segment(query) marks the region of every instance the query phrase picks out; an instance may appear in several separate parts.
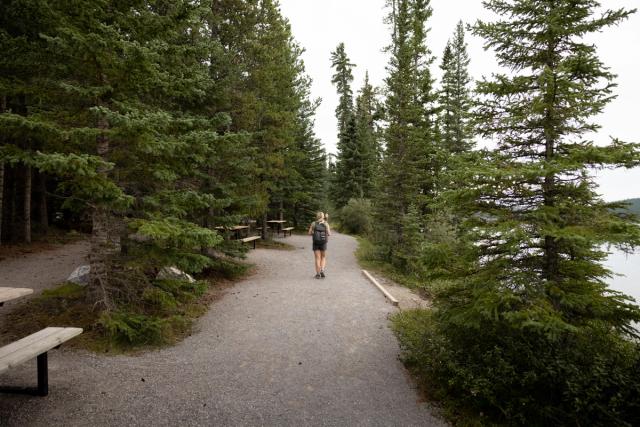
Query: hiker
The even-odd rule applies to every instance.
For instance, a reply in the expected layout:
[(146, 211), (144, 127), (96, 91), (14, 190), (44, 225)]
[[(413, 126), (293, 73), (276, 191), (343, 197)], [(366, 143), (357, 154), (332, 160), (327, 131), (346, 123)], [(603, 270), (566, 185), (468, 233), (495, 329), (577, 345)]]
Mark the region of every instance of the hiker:
[(330, 228), (328, 222), (328, 214), (325, 215), (322, 211), (316, 214), (316, 221), (312, 223), (308, 230), (308, 234), (313, 236), (313, 250), (315, 258), (316, 279), (325, 278), (326, 258), (326, 251), (328, 238), (331, 234)]

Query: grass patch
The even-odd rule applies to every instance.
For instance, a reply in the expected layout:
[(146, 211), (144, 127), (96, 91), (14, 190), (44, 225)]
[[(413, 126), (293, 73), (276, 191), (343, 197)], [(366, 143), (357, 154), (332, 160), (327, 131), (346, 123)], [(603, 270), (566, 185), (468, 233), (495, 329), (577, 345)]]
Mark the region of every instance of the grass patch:
[(257, 248), (268, 249), (280, 250), (291, 251), (296, 249), (295, 246), (289, 244), (284, 242), (271, 239), (262, 239), (255, 241), (257, 242), (256, 246)]
[(249, 273), (252, 265), (229, 260), (218, 259), (210, 270), (203, 272), (195, 283), (175, 280), (156, 280), (140, 289), (138, 298), (111, 311), (101, 311), (88, 301), (88, 288), (71, 283), (64, 283), (16, 306), (6, 315), (5, 320), (0, 327), (1, 345), (17, 340), (49, 326), (80, 327), (85, 332), (64, 346), (84, 349), (98, 353), (122, 354), (157, 348), (177, 343), (192, 333), (194, 322), (208, 311), (209, 305), (221, 296), (223, 290)]
[(394, 282), (416, 291), (425, 297), (429, 298), (431, 293), (426, 282), (417, 275), (405, 272), (399, 270), (389, 262), (384, 261), (382, 256), (378, 252), (374, 244), (366, 238), (361, 236), (356, 236), (359, 244), (355, 254), (361, 267), (373, 273), (379, 274)]

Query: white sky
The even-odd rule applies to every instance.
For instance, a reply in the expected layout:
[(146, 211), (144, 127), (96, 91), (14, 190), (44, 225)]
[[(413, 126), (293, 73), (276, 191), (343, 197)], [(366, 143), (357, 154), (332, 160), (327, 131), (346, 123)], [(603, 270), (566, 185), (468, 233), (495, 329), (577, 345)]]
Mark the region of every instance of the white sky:
[[(354, 70), (354, 93), (362, 86), (365, 70), (369, 71), (371, 83), (375, 86), (381, 86), (386, 74), (387, 56), (381, 49), (390, 43), (389, 30), (383, 21), (385, 15), (384, 0), (280, 0), (282, 13), (290, 20), (295, 39), (307, 50), (303, 56), (307, 71), (313, 80), (312, 95), (323, 99), (316, 116), (315, 131), (329, 152), (335, 152), (337, 134), (335, 114), (338, 98), (331, 82), (330, 54), (340, 42), (344, 42), (350, 59), (357, 66)], [(640, 80), (636, 77), (640, 71), (640, 12), (617, 27), (610, 28), (604, 33), (593, 36), (593, 41), (598, 45), (600, 59), (618, 75), (616, 92), (618, 96), (596, 120), (604, 127), (592, 139), (599, 144), (606, 144), (611, 136), (627, 141), (640, 142), (640, 115), (636, 104), (640, 99)], [(432, 0), (433, 15), (428, 24), (431, 29), (426, 42), (437, 58), (431, 69), (435, 76), (439, 77), (440, 56), (457, 23), (461, 19), (467, 24), (479, 19), (491, 20), (491, 15), (482, 8), (481, 0)], [(600, 190), (606, 200), (617, 200), (640, 196), (640, 167), (632, 170), (603, 171), (598, 174)], [(482, 40), (467, 33), (468, 48), (471, 61), (470, 72), (473, 77), (489, 76), (497, 67), (493, 53), (483, 51)], [(600, 0), (609, 8), (625, 7), (630, 8), (639, 6), (637, 0)]]

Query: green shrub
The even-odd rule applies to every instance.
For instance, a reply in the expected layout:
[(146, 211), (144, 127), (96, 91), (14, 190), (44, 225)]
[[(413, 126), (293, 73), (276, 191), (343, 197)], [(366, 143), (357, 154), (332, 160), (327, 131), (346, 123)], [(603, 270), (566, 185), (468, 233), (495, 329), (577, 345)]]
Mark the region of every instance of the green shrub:
[(245, 275), (249, 269), (251, 265), (223, 258), (216, 258), (211, 260), (211, 266), (204, 271), (203, 270), (203, 275), (208, 278), (220, 278), (228, 280), (235, 280)]
[(467, 327), (444, 321), (436, 314), (421, 310), (400, 313), (393, 320), (393, 327), (400, 340), (406, 364), (436, 396), (448, 403), (450, 408), (481, 414), (493, 424), (539, 426), (554, 425), (627, 426), (640, 425), (640, 349), (638, 344), (624, 339), (596, 324), (575, 333), (554, 337), (528, 329), (515, 329), (506, 321), (488, 321), (479, 327)]
[(173, 310), (177, 307), (178, 303), (175, 298), (172, 294), (161, 289), (154, 287), (148, 287), (143, 292), (143, 300), (147, 303), (157, 308), (161, 311), (169, 311)]
[(153, 316), (123, 311), (117, 311), (119, 312), (105, 313), (100, 317), (99, 323), (104, 329), (109, 337), (118, 344), (125, 345), (140, 345), (161, 344), (166, 342), (166, 337), (165, 330), (168, 324), (168, 320)]
[(191, 283), (187, 281), (173, 280), (156, 280), (154, 283), (154, 287), (173, 297), (177, 302), (184, 303), (190, 302), (202, 296), (206, 291), (208, 287), (207, 283), (203, 281), (198, 281)]
[(338, 217), (337, 219), (343, 232), (351, 234), (364, 235), (368, 234), (371, 230), (373, 223), (371, 202), (367, 199), (350, 199), (347, 205), (338, 211)]

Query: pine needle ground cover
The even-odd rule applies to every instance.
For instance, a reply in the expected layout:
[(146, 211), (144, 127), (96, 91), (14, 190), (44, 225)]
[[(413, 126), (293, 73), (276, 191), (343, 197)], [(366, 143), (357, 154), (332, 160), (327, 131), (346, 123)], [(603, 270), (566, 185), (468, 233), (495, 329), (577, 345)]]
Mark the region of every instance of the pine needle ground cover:
[(175, 344), (191, 334), (194, 322), (207, 312), (211, 303), (222, 296), (227, 288), (251, 272), (251, 266), (244, 263), (224, 260), (217, 263), (216, 268), (203, 272), (195, 283), (176, 280), (157, 280), (140, 289), (136, 296), (129, 295), (128, 301), (121, 301), (115, 311), (99, 310), (91, 301), (88, 288), (72, 283), (64, 283), (55, 288), (44, 291), (41, 295), (21, 304), (7, 314), (0, 332), (4, 341), (10, 342), (48, 326), (57, 324), (84, 328), (84, 333), (68, 345), (100, 353), (114, 353), (133, 352)]

